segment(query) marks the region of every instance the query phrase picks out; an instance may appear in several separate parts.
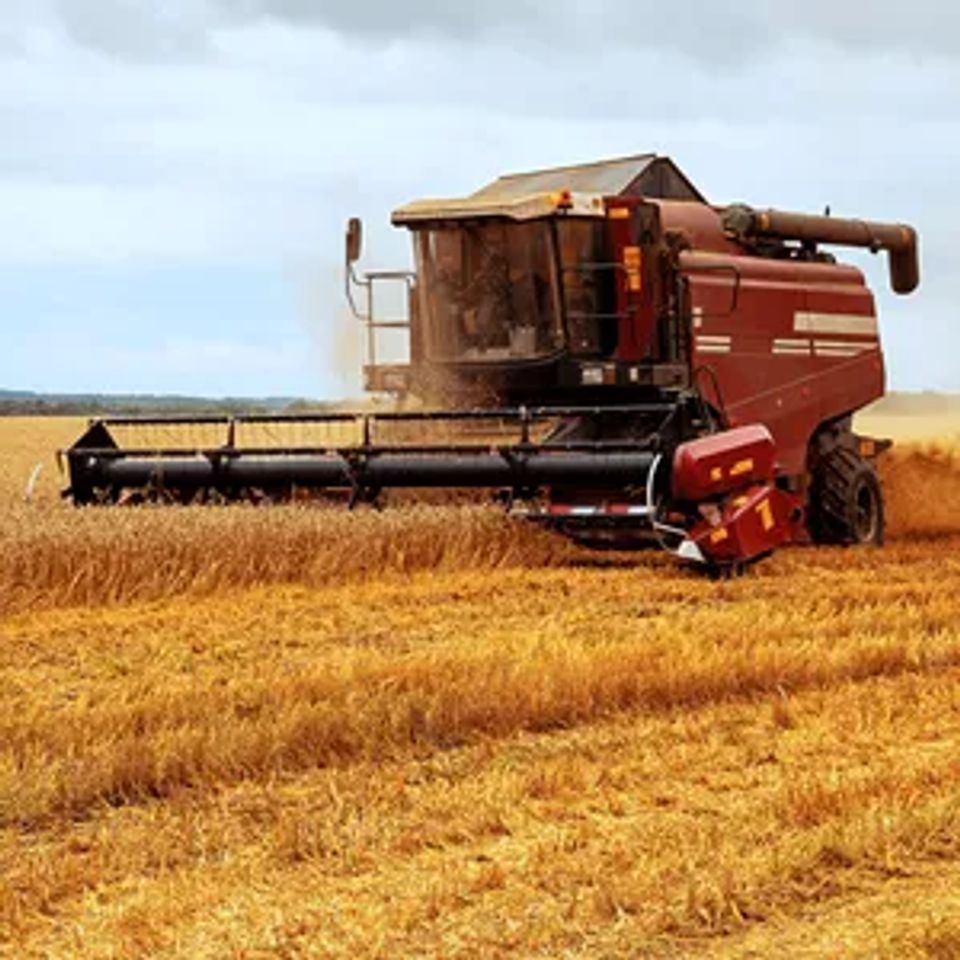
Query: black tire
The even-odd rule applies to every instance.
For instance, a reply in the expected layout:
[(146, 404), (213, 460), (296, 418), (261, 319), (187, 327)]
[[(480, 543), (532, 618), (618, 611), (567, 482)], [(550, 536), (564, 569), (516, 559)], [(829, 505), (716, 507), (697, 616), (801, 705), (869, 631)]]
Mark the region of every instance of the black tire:
[(810, 530), (815, 542), (835, 544), (879, 545), (883, 543), (885, 523), (883, 495), (875, 469), (854, 450), (847, 447), (838, 446), (820, 458), (815, 468), (810, 500)]

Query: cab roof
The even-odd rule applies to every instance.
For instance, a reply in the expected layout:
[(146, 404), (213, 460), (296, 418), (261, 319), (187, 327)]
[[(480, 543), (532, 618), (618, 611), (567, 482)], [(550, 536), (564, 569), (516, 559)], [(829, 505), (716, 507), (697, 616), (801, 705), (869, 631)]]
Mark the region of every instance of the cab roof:
[(702, 195), (670, 158), (648, 153), (593, 162), (503, 175), (472, 194), (470, 199), (496, 202), (531, 194), (568, 190), (572, 192), (600, 194), (604, 196), (619, 196), (644, 195), (652, 198), (673, 199), (687, 199), (706, 202)]
[(495, 217), (525, 220), (551, 215), (561, 209), (569, 215), (602, 216), (604, 212), (603, 198), (640, 195), (654, 198), (706, 202), (705, 198), (670, 158), (650, 153), (595, 162), (504, 175), (464, 198), (417, 200), (393, 211), (392, 222), (398, 226), (431, 220)]

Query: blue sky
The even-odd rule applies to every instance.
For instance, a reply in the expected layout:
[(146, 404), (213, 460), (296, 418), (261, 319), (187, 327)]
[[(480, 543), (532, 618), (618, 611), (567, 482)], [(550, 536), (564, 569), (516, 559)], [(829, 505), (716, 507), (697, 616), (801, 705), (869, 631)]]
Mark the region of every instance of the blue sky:
[(389, 226), (390, 209), (417, 196), (465, 193), (501, 172), (652, 150), (672, 155), (711, 199), (770, 205), (916, 223), (922, 234), (922, 291), (907, 300), (886, 295), (884, 261), (861, 255), (877, 292), (893, 387), (960, 391), (960, 278), (952, 243), (960, 208), (955, 178), (960, 165), (960, 13), (948, 4), (878, 2), (870, 21), (835, 4), (811, 0), (802, 10), (750, 0), (731, 6), (704, 2), (672, 7), (619, 0), (465, 4), (256, 0), (168, 0), (7, 0), (0, 12), (0, 112), (5, 136), (0, 168), (0, 315), (4, 330), (0, 387), (48, 390), (345, 396), (359, 393), (359, 331), (343, 304), (339, 267), (344, 219), (360, 213), (367, 224), (367, 266), (406, 266), (407, 239)]

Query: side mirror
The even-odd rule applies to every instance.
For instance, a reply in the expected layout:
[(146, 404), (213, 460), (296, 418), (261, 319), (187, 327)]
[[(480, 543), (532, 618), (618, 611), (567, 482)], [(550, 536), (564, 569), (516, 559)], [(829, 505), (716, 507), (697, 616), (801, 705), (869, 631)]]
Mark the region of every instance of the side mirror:
[(352, 264), (359, 260), (362, 250), (362, 221), (358, 217), (353, 217), (348, 220), (346, 235), (346, 257), (348, 264)]

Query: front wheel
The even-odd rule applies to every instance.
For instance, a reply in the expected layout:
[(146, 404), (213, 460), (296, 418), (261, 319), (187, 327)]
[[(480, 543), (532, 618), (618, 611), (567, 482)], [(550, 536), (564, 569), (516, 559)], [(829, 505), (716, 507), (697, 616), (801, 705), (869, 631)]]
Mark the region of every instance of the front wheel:
[(883, 543), (885, 523), (883, 496), (878, 476), (872, 464), (847, 447), (836, 447), (820, 459), (815, 467), (810, 502), (810, 532), (815, 542), (837, 544), (867, 544), (878, 545)]

